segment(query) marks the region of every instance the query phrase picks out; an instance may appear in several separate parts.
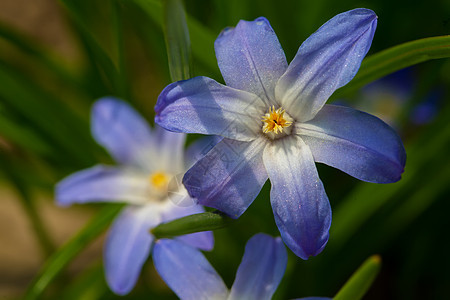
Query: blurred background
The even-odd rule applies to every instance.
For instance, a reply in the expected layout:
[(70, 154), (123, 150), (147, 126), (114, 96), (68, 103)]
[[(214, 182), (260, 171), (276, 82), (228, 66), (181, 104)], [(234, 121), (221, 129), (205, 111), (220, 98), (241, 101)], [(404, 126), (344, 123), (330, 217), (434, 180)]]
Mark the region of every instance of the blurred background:
[[(100, 96), (115, 95), (128, 101), (153, 124), (153, 108), (159, 93), (170, 81), (162, 24), (161, 2), (156, 0), (0, 0), (0, 299), (20, 299), (48, 258), (101, 212), (106, 204), (93, 204), (59, 209), (53, 202), (53, 186), (66, 175), (99, 163), (114, 163), (105, 151), (92, 140), (89, 127), (90, 106)], [(448, 299), (450, 242), (448, 237), (450, 200), (450, 59), (441, 59), (426, 62), (387, 76), (360, 89), (336, 93), (329, 102), (352, 106), (376, 115), (394, 127), (402, 137), (407, 151), (407, 164), (402, 180), (394, 184), (384, 185), (364, 183), (328, 166), (317, 165), (333, 210), (333, 219), (329, 242), (322, 254), (305, 262), (290, 253), (287, 271), (274, 299), (287, 299), (308, 296), (333, 296), (352, 273), (368, 256), (379, 253), (383, 261), (381, 272), (364, 299)], [(304, 0), (252, 1), (190, 0), (185, 2), (191, 39), (193, 75), (204, 75), (223, 82), (214, 55), (213, 42), (223, 28), (236, 25), (240, 19), (251, 20), (263, 15), (269, 19), (290, 62), (303, 41), (321, 25), (336, 14), (358, 7), (370, 8), (378, 14), (378, 26), (369, 55), (404, 42), (450, 33), (450, 1), (398, 1)], [(205, 255), (230, 287), (248, 239), (258, 231), (278, 235), (269, 201), (270, 184), (268, 182), (248, 211), (232, 226), (215, 232), (216, 248)], [(103, 277), (102, 259), (103, 229), (85, 241), (80, 254), (54, 279), (40, 296), (44, 299), (111, 299), (120, 298), (109, 291)], [(176, 299), (156, 273), (150, 260), (146, 265), (136, 288), (125, 299)]]

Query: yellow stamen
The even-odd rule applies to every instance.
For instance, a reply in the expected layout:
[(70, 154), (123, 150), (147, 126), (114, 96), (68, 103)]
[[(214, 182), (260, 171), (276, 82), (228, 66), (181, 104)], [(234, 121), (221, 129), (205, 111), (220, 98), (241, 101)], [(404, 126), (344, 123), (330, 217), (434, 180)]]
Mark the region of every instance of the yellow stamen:
[(166, 174), (162, 172), (154, 172), (156, 173), (152, 173), (149, 177), (149, 180), (153, 188), (154, 188), (158, 190), (166, 190), (169, 182), (169, 176)]
[(264, 115), (262, 119), (263, 122), (265, 123), (263, 127), (263, 132), (266, 133), (274, 132), (275, 134), (282, 133), (284, 128), (286, 128), (292, 125), (292, 120), (289, 116), (285, 116), (285, 110), (280, 107), (276, 111), (273, 105), (270, 109), (269, 107), (269, 112)]

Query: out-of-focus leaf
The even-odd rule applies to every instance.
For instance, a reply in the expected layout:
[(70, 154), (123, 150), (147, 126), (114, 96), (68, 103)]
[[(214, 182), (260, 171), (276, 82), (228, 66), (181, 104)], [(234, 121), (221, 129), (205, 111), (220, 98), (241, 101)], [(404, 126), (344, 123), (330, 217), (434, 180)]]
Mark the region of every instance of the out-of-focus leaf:
[(0, 61), (0, 96), (5, 106), (23, 118), (30, 127), (39, 134), (47, 136), (52, 145), (57, 145), (57, 150), (62, 151), (54, 155), (63, 155), (79, 162), (92, 163), (92, 154), (91, 150), (97, 147), (89, 136), (89, 130), (86, 122), (85, 122), (75, 115), (73, 111), (61, 101), (40, 88), (23, 75), (17, 72)]
[[(437, 154), (447, 151), (450, 140), (450, 123), (448, 123), (449, 108), (441, 113), (441, 117), (437, 120), (413, 143), (407, 147), (407, 159), (404, 176), (399, 182), (391, 184), (383, 185), (368, 183), (360, 183), (335, 209), (333, 215), (333, 223), (330, 234), (331, 238), (330, 243), (331, 248), (339, 248), (345, 245), (346, 241), (377, 211), (391, 199), (402, 199), (404, 194), (409, 194), (409, 191), (417, 189), (418, 184), (425, 187), (425, 182), (431, 181), (435, 181), (434, 177), (423, 178), (422, 169), (426, 167), (432, 162), (435, 164), (439, 163), (442, 167), (443, 161), (437, 161), (446, 156)], [(438, 180), (434, 185), (442, 182)]]
[(51, 151), (50, 146), (46, 143), (37, 135), (32, 131), (22, 126), (13, 120), (11, 120), (7, 115), (0, 111), (0, 135), (4, 138), (16, 145), (22, 147), (40, 155), (49, 155)]
[[(446, 162), (443, 163), (435, 162), (436, 166), (438, 163), (440, 168), (436, 168), (435, 172), (430, 180), (422, 180), (422, 184), (416, 184), (415, 191), (397, 206), (392, 212), (385, 214), (382, 224), (372, 236), (374, 239), (378, 239), (382, 244), (386, 244), (390, 242), (411, 224), (416, 219), (430, 207), (439, 198), (437, 197), (448, 189), (450, 174), (450, 163)], [(441, 155), (445, 155), (444, 151), (440, 151)]]
[(191, 48), (189, 35), (184, 8), (181, 0), (164, 0), (163, 4), (164, 18), (164, 29), (165, 39), (168, 56), (169, 69), (171, 75), (172, 81), (176, 81), (188, 79), (191, 77)]
[[(192, 53), (199, 62), (211, 69), (217, 69), (217, 63), (214, 53), (214, 41), (217, 35), (193, 18), (186, 16), (189, 30), (192, 49)], [(134, 2), (140, 6), (148, 15), (153, 20), (162, 27), (163, 26), (162, 7), (159, 1), (153, 0), (134, 0)]]
[(369, 288), (379, 272), (381, 267), (381, 259), (379, 255), (375, 255), (368, 258), (358, 269), (345, 284), (336, 295), (333, 299), (336, 300), (358, 300), (362, 298)]
[(215, 212), (208, 212), (191, 215), (166, 223), (160, 225), (152, 229), (151, 232), (156, 238), (170, 238), (181, 235), (203, 231), (214, 230), (226, 227), (227, 226), (235, 221), (235, 219), (230, 218), (221, 213), (217, 211)]
[(116, 92), (116, 94), (120, 94), (123, 84), (122, 79), (116, 67), (111, 59), (93, 36), (90, 29), (86, 25), (82, 17), (83, 13), (79, 6), (83, 4), (77, 1), (65, 0), (59, 0), (67, 10), (72, 18), (80, 35), (93, 65), (98, 68), (98, 74), (99, 78), (104, 78), (110, 90)]
[(68, 300), (95, 300), (100, 299), (106, 294), (111, 293), (105, 281), (104, 276), (103, 264), (97, 262), (96, 264), (72, 280), (68, 286), (64, 288), (61, 299)]
[(123, 33), (123, 27), (122, 16), (120, 10), (119, 0), (110, 0), (112, 8), (112, 29), (114, 40), (117, 50), (117, 58), (118, 76), (120, 76), (119, 84), (118, 89), (118, 95), (125, 99), (130, 99), (131, 97), (128, 82), (128, 76), (126, 68), (126, 64), (124, 48)]
[(40, 244), (44, 257), (48, 257), (54, 249), (54, 246), (42, 221), (39, 211), (36, 207), (34, 199), (30, 191), (30, 187), (22, 177), (21, 170), (16, 167), (17, 163), (12, 157), (10, 157), (5, 153), (0, 152), (0, 170), (6, 174), (8, 179), (14, 188), (23, 207), (25, 212), (29, 219), (33, 230)]
[(124, 205), (109, 205), (101, 211), (76, 235), (49, 258), (39, 273), (32, 282), (27, 291), (24, 298), (28, 300), (37, 299), (51, 282), (78, 253), (90, 244), (89, 243), (99, 236), (105, 229), (119, 212)]
[(77, 90), (82, 91), (84, 87), (82, 82), (75, 76), (61, 65), (61, 63), (56, 62), (46, 51), (20, 33), (0, 22), (0, 38), (4, 39), (32, 58), (37, 62), (39, 62), (44, 69), (51, 72), (57, 77), (62, 80), (67, 84)]

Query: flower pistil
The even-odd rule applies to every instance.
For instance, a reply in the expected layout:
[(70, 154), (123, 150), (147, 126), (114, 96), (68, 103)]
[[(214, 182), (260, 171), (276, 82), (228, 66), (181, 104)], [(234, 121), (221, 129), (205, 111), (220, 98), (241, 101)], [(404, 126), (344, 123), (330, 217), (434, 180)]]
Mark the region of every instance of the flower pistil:
[(264, 123), (262, 130), (263, 132), (273, 139), (279, 134), (283, 133), (288, 134), (290, 133), (290, 130), (286, 130), (293, 124), (293, 120), (281, 107), (275, 110), (274, 105), (268, 109), (270, 110), (261, 118)]
[(152, 188), (160, 192), (164, 192), (168, 190), (167, 189), (170, 177), (165, 173), (163, 172), (158, 171), (153, 173), (149, 176), (149, 180)]

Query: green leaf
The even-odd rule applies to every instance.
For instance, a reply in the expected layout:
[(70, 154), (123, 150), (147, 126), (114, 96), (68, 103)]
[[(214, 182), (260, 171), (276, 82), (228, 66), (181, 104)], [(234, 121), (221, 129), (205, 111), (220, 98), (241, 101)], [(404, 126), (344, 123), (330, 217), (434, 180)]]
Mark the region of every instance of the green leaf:
[[(217, 35), (215, 34), (208, 28), (193, 18), (188, 15), (186, 17), (189, 30), (192, 49), (192, 53), (201, 64), (213, 70), (217, 69), (217, 64), (214, 52), (214, 42)], [(158, 1), (152, 0), (134, 0), (149, 17), (162, 27), (163, 22), (161, 5)]]
[(368, 258), (358, 269), (345, 284), (336, 295), (332, 300), (358, 300), (362, 298), (369, 288), (379, 272), (381, 267), (381, 259), (379, 255), (375, 255)]
[(85, 270), (78, 276), (70, 281), (70, 283), (66, 286), (64, 286), (64, 289), (61, 294), (60, 299), (69, 300), (89, 300), (108, 299), (110, 298), (105, 296), (112, 293), (109, 288), (105, 280), (103, 264), (100, 261), (95, 263), (89, 268)]
[(401, 44), (372, 55), (363, 60), (360, 69), (355, 77), (350, 83), (336, 91), (334, 98), (338, 98), (384, 76), (413, 65), (430, 60), (450, 57), (450, 35), (421, 39)]
[(236, 220), (226, 216), (220, 212), (216, 211), (214, 212), (208, 212), (191, 215), (166, 223), (160, 225), (152, 229), (151, 232), (157, 239), (164, 238), (173, 238), (171, 237), (187, 234), (203, 231), (214, 230), (223, 228), (234, 222)]
[(83, 85), (81, 81), (64, 67), (60, 62), (55, 60), (50, 54), (54, 55), (21, 33), (18, 32), (14, 29), (0, 22), (0, 37), (12, 44), (23, 53), (31, 57), (35, 61), (42, 65), (46, 70), (50, 71), (58, 78), (73, 88), (79, 90), (83, 90)]
[[(83, 122), (68, 106), (33, 82), (25, 74), (19, 73), (0, 59), (0, 94), (0, 98), (6, 109), (22, 119), (22, 125), (29, 128), (47, 138), (48, 144), (61, 151), (53, 155), (64, 155), (66, 160), (68, 155), (76, 162), (92, 163), (92, 153), (87, 149), (94, 149), (97, 147), (89, 136), (87, 122)], [(83, 144), (83, 148), (79, 147)]]
[(76, 26), (76, 28), (85, 47), (92, 64), (97, 68), (98, 76), (105, 79), (110, 90), (120, 94), (123, 85), (121, 76), (114, 63), (105, 51), (100, 45), (92, 33), (92, 30), (87, 25), (83, 17), (82, 2), (78, 1), (62, 0), (58, 0), (65, 6)]
[(167, 51), (170, 74), (173, 81), (185, 80), (191, 78), (191, 51), (189, 33), (186, 21), (185, 11), (181, 0), (166, 0), (163, 2), (164, 18), (164, 32)]
[(2, 137), (8, 140), (14, 144), (35, 153), (42, 155), (49, 155), (51, 147), (44, 141), (33, 131), (30, 129), (25, 127), (19, 123), (13, 120), (6, 114), (2, 111), (0, 111), (0, 133)]
[(120, 0), (111, 0), (112, 14), (112, 31), (114, 39), (115, 46), (117, 49), (117, 61), (119, 81), (116, 83), (120, 85), (117, 87), (119, 96), (125, 99), (131, 99), (131, 94), (129, 89), (127, 69), (126, 65), (124, 41), (123, 37), (124, 37), (122, 17), (120, 8), (121, 8), (119, 4)]
[(97, 214), (87, 226), (82, 229), (79, 233), (63, 246), (49, 258), (39, 273), (32, 282), (25, 295), (24, 299), (28, 300), (37, 299), (43, 292), (50, 283), (79, 252), (85, 248), (96, 238), (101, 234), (110, 223), (113, 218), (117, 215), (123, 206), (124, 205), (109, 205)]
[[(22, 170), (16, 167), (18, 166), (16, 158), (12, 156), (12, 153), (8, 153), (0, 150), (0, 170), (6, 174), (6, 180), (10, 182), (16, 193), (28, 218), (32, 228), (40, 245), (43, 256), (47, 257), (54, 251), (54, 246), (43, 222), (38, 208), (37, 210), (36, 200), (31, 194), (30, 187), (24, 179)], [(34, 171), (27, 170), (26, 174), (32, 173)], [(23, 156), (19, 158), (22, 161), (26, 159)]]

